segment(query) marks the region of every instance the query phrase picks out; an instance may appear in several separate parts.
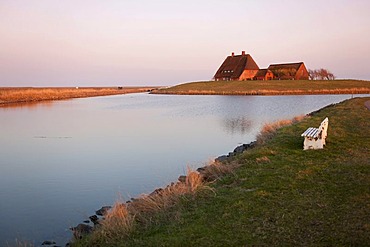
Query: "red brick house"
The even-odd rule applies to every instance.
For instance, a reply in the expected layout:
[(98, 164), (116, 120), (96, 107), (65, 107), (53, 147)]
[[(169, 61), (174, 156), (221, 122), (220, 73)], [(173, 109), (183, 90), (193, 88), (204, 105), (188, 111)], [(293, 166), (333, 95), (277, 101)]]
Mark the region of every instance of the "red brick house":
[(256, 63), (253, 59), (250, 54), (246, 54), (243, 50), (241, 55), (236, 55), (233, 53), (225, 59), (225, 60), (215, 74), (213, 78), (217, 81), (242, 80), (252, 80), (257, 73), (259, 69), (258, 65)]
[(303, 62), (298, 63), (275, 64), (271, 64), (268, 68), (274, 75), (274, 79), (291, 80), (308, 80), (309, 78), (309, 74)]

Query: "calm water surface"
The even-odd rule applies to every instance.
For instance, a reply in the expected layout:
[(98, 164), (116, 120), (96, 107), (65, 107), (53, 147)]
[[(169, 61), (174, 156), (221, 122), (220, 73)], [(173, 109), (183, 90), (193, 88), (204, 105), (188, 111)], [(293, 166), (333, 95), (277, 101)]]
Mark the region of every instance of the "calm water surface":
[(185, 173), (187, 166), (198, 167), (209, 160), (233, 150), (238, 144), (252, 142), (264, 123), (284, 119), (311, 112), (329, 104), (339, 102), (352, 96), (348, 95), (292, 96), (180, 96), (137, 94), (91, 98), (0, 108), (0, 246), (13, 245), (16, 239), (33, 243), (37, 246), (44, 240), (55, 240), (60, 245), (64, 245), (72, 235), (68, 228), (82, 222), (103, 205), (111, 205), (121, 195), (125, 200), (143, 193), (150, 193), (155, 188), (176, 180), (178, 176)]

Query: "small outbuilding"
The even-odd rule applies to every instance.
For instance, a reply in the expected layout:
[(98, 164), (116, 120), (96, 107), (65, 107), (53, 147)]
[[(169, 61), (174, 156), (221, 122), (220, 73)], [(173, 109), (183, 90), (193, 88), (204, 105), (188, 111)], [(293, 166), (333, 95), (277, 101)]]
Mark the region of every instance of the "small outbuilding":
[(272, 71), (267, 69), (260, 69), (257, 73), (253, 79), (256, 80), (270, 80), (274, 79), (274, 75)]

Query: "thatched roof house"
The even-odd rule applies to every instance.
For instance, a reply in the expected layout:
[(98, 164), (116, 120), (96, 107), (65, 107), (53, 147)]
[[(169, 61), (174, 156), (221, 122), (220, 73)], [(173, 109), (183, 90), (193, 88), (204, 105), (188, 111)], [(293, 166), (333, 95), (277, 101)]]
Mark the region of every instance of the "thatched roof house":
[(303, 62), (293, 63), (276, 64), (272, 64), (266, 69), (260, 69), (256, 63), (253, 59), (250, 54), (246, 54), (243, 50), (241, 55), (235, 55), (234, 52), (229, 56), (227, 57), (219, 68), (213, 78), (217, 81), (244, 80), (281, 80), (305, 80), (309, 79), (309, 74)]
[(222, 80), (226, 81), (233, 80), (246, 80), (251, 79), (255, 76), (259, 69), (258, 65), (256, 63), (251, 56), (252, 55), (247, 54), (243, 51), (241, 55), (236, 55), (233, 53), (225, 59), (225, 60), (217, 71), (213, 78), (217, 81)]
[(274, 75), (274, 79), (278, 79), (293, 80), (293, 79), (298, 80), (306, 80), (310, 77), (309, 76), (308, 72), (303, 62), (298, 62), (300, 63), (295, 63), (275, 64), (271, 64), (268, 68), (268, 70), (272, 71)]

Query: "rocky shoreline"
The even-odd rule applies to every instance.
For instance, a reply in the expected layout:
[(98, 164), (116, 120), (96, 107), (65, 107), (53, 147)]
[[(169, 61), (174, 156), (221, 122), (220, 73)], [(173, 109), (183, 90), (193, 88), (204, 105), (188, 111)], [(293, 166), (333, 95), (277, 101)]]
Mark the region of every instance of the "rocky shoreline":
[[(72, 231), (74, 239), (80, 239), (87, 235), (91, 234), (94, 230), (100, 223), (100, 221), (104, 219), (104, 215), (113, 207), (111, 206), (102, 206), (100, 209), (96, 210), (94, 214), (90, 216), (85, 220), (81, 223), (74, 227), (68, 228)], [(257, 145), (256, 140), (248, 144), (243, 144), (238, 146), (231, 152), (225, 155), (218, 156), (214, 161), (216, 163), (222, 163), (231, 161), (233, 157), (255, 147)], [(213, 180), (206, 174), (206, 166), (203, 167), (199, 167), (197, 170), (202, 176), (205, 181)], [(58, 247), (56, 241), (46, 240), (42, 242), (42, 246)], [(164, 189), (158, 188), (151, 192), (150, 195), (159, 194)], [(186, 176), (180, 175), (178, 179), (179, 182), (182, 182), (186, 180)], [(65, 244), (65, 247), (72, 246), (73, 238), (71, 241)], [(131, 200), (125, 203), (129, 203), (135, 200), (135, 198), (131, 198)]]

